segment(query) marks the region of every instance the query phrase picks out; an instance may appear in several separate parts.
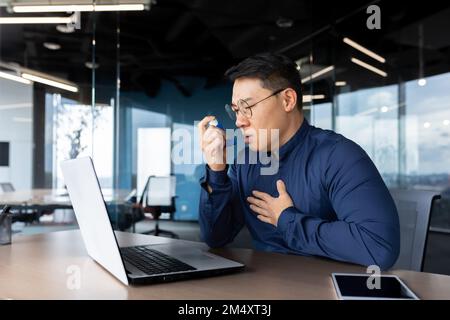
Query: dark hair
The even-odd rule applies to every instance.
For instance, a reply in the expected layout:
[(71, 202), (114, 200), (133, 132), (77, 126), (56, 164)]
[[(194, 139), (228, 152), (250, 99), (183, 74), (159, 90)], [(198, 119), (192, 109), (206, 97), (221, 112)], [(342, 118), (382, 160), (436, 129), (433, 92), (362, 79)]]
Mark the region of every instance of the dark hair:
[(225, 72), (225, 76), (231, 81), (233, 82), (237, 79), (242, 77), (257, 78), (261, 80), (263, 88), (269, 89), (274, 91), (285, 88), (291, 88), (297, 93), (297, 106), (300, 111), (302, 108), (302, 98), (301, 79), (300, 74), (297, 69), (297, 65), (289, 58), (281, 54), (267, 53), (262, 54), (258, 54), (247, 58), (237, 65), (230, 68)]

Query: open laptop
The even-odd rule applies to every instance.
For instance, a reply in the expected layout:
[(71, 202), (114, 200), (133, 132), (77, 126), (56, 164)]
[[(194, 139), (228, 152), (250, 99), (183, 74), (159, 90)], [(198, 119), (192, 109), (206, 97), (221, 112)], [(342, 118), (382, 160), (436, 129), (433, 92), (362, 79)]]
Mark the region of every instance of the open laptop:
[(119, 247), (116, 236), (112, 227), (91, 157), (85, 157), (62, 162), (61, 167), (64, 178), (88, 255), (126, 285), (178, 280), (178, 279), (202, 276), (210, 276), (242, 269), (245, 265), (210, 253), (203, 249), (188, 244), (181, 240), (174, 240), (169, 243), (127, 247)]

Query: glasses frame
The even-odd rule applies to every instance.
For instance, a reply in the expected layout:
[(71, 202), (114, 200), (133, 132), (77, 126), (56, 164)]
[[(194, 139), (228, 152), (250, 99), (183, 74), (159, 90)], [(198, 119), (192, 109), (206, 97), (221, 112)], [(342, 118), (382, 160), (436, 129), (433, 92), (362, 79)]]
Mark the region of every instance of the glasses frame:
[[(287, 89), (288, 88), (285, 88), (274, 91), (273, 93), (266, 97), (250, 105), (244, 100), (242, 99), (238, 100), (238, 105), (240, 101), (241, 102), (245, 103), (247, 106), (243, 108), (233, 104), (227, 104), (226, 103), (225, 108), (228, 114), (232, 120), (236, 120), (239, 113), (241, 113), (245, 118), (250, 119), (252, 116), (252, 108), (256, 106), (258, 104), (278, 94)], [(243, 111), (242, 109), (247, 110), (249, 111), (249, 115), (246, 115), (247, 111)], [(237, 110), (234, 109), (237, 108)]]

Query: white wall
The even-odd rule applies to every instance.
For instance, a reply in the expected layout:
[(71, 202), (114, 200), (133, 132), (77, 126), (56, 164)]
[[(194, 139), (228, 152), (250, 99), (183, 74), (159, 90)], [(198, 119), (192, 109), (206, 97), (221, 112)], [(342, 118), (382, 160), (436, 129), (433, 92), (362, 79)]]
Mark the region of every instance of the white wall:
[(32, 186), (32, 86), (23, 84), (13, 81), (0, 78), (0, 141), (5, 141), (10, 143), (10, 156), (9, 167), (0, 167), (0, 182), (11, 182), (16, 190), (25, 189), (30, 189)]

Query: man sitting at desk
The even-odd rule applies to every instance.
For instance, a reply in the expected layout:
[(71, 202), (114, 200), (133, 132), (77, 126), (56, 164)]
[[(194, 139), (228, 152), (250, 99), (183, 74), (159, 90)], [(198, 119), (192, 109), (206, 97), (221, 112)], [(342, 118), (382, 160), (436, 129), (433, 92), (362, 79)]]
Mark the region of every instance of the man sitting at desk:
[(375, 165), (359, 145), (339, 134), (311, 126), (304, 117), (302, 110), (301, 78), (295, 64), (285, 56), (274, 54), (260, 54), (247, 59), (226, 71), (226, 76), (234, 82), (231, 106), (236, 125), (241, 131), (248, 146), (244, 152), (276, 151), (269, 138), (263, 139), (260, 129), (279, 129), (278, 169), (275, 174), (261, 175), (261, 169), (267, 165), (260, 162), (239, 164), (235, 161), (230, 167), (226, 163), (225, 134), (222, 129), (207, 124), (215, 117), (207, 116), (199, 124), (202, 150), (207, 160), (205, 176), (201, 180), (200, 210), (199, 217), (202, 237), (210, 247), (221, 247), (231, 242), (245, 224), (251, 232), (255, 249), (292, 254), (321, 256), (364, 265), (376, 265), (385, 270), (395, 263), (399, 253), (399, 218), (394, 202)]

